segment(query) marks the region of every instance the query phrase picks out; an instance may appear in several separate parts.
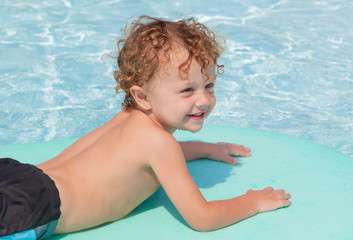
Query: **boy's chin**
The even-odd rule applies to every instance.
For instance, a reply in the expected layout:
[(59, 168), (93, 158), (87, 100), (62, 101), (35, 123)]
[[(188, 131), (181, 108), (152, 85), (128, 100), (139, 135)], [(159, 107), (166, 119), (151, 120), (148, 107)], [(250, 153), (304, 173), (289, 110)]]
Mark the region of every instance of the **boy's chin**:
[(203, 125), (202, 124), (198, 126), (193, 126), (185, 129), (181, 129), (187, 131), (188, 131), (192, 133), (194, 133), (198, 132), (202, 129)]

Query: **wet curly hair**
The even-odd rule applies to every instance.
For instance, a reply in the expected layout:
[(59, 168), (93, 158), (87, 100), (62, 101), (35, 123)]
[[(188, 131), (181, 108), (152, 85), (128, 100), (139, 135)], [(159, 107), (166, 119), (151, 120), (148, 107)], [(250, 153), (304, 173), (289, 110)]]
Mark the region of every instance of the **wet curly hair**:
[[(169, 52), (172, 48), (173, 41), (179, 43), (188, 51), (189, 55), (187, 60), (178, 67), (181, 74), (187, 74), (193, 57), (195, 57), (198, 62), (202, 67), (201, 72), (209, 78), (210, 77), (206, 70), (211, 63), (216, 64), (218, 74), (222, 73), (222, 69), (223, 65), (217, 65), (217, 60), (224, 49), (223, 44), (218, 41), (214, 32), (204, 25), (191, 18), (175, 22), (167, 21), (143, 15), (126, 27), (124, 31), (126, 38), (122, 39), (117, 42), (118, 48), (118, 54), (117, 59), (118, 69), (114, 71), (114, 78), (118, 85), (115, 87), (116, 93), (125, 92), (125, 98), (122, 104), (123, 108), (127, 110), (136, 108), (136, 104), (130, 92), (130, 88), (135, 85), (142, 86), (150, 82), (156, 72), (159, 68), (161, 57), (165, 60), (170, 61)], [(125, 45), (120, 49), (122, 43)]]

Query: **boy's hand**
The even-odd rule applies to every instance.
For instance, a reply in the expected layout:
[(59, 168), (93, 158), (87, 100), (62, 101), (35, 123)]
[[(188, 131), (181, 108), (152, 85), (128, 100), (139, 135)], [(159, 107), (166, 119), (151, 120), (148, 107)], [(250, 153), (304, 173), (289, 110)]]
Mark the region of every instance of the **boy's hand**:
[(212, 148), (210, 145), (210, 154), (209, 158), (213, 160), (225, 162), (231, 164), (237, 164), (237, 160), (232, 156), (251, 157), (250, 148), (247, 148), (242, 145), (233, 144), (222, 142), (218, 142), (220, 143), (212, 144)]
[(290, 194), (285, 192), (286, 191), (282, 189), (278, 190), (275, 190), (271, 187), (264, 188), (266, 189), (256, 191), (252, 190), (248, 190), (246, 194), (256, 201), (257, 205), (258, 212), (265, 212), (274, 210), (279, 208), (286, 207), (291, 205), (291, 203), (288, 199), (292, 196)]

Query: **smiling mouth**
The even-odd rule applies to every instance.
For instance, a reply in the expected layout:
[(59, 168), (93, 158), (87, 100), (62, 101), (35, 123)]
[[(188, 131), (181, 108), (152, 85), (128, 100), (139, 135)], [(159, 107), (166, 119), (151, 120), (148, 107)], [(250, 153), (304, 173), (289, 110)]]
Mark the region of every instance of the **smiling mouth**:
[(187, 116), (193, 119), (200, 119), (204, 118), (205, 114), (205, 112), (201, 112), (203, 113), (192, 114), (188, 114)]

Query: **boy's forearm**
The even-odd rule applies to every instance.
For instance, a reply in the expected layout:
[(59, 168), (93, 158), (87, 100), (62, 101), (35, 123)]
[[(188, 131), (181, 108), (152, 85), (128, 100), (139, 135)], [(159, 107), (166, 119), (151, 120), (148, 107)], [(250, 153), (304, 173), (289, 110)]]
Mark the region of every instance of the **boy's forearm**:
[(182, 149), (186, 161), (190, 161), (198, 159), (207, 158), (209, 158), (210, 154), (209, 155), (210, 146), (212, 145), (211, 143), (199, 142), (179, 142), (180, 145)]
[(193, 228), (199, 231), (210, 231), (225, 227), (232, 224), (240, 221), (250, 217), (258, 213), (257, 203), (255, 199), (251, 198), (249, 195), (245, 194), (238, 197), (232, 199), (215, 201), (209, 202), (207, 207), (206, 214), (198, 219), (195, 219), (195, 222), (190, 224)]
[(232, 199), (210, 202), (210, 206), (214, 207), (215, 211), (219, 211), (219, 214), (223, 216), (218, 221), (214, 221), (212, 225), (210, 230), (221, 228), (232, 224), (253, 216), (258, 213), (257, 205), (255, 199), (252, 199), (249, 195), (245, 194), (238, 197)]

